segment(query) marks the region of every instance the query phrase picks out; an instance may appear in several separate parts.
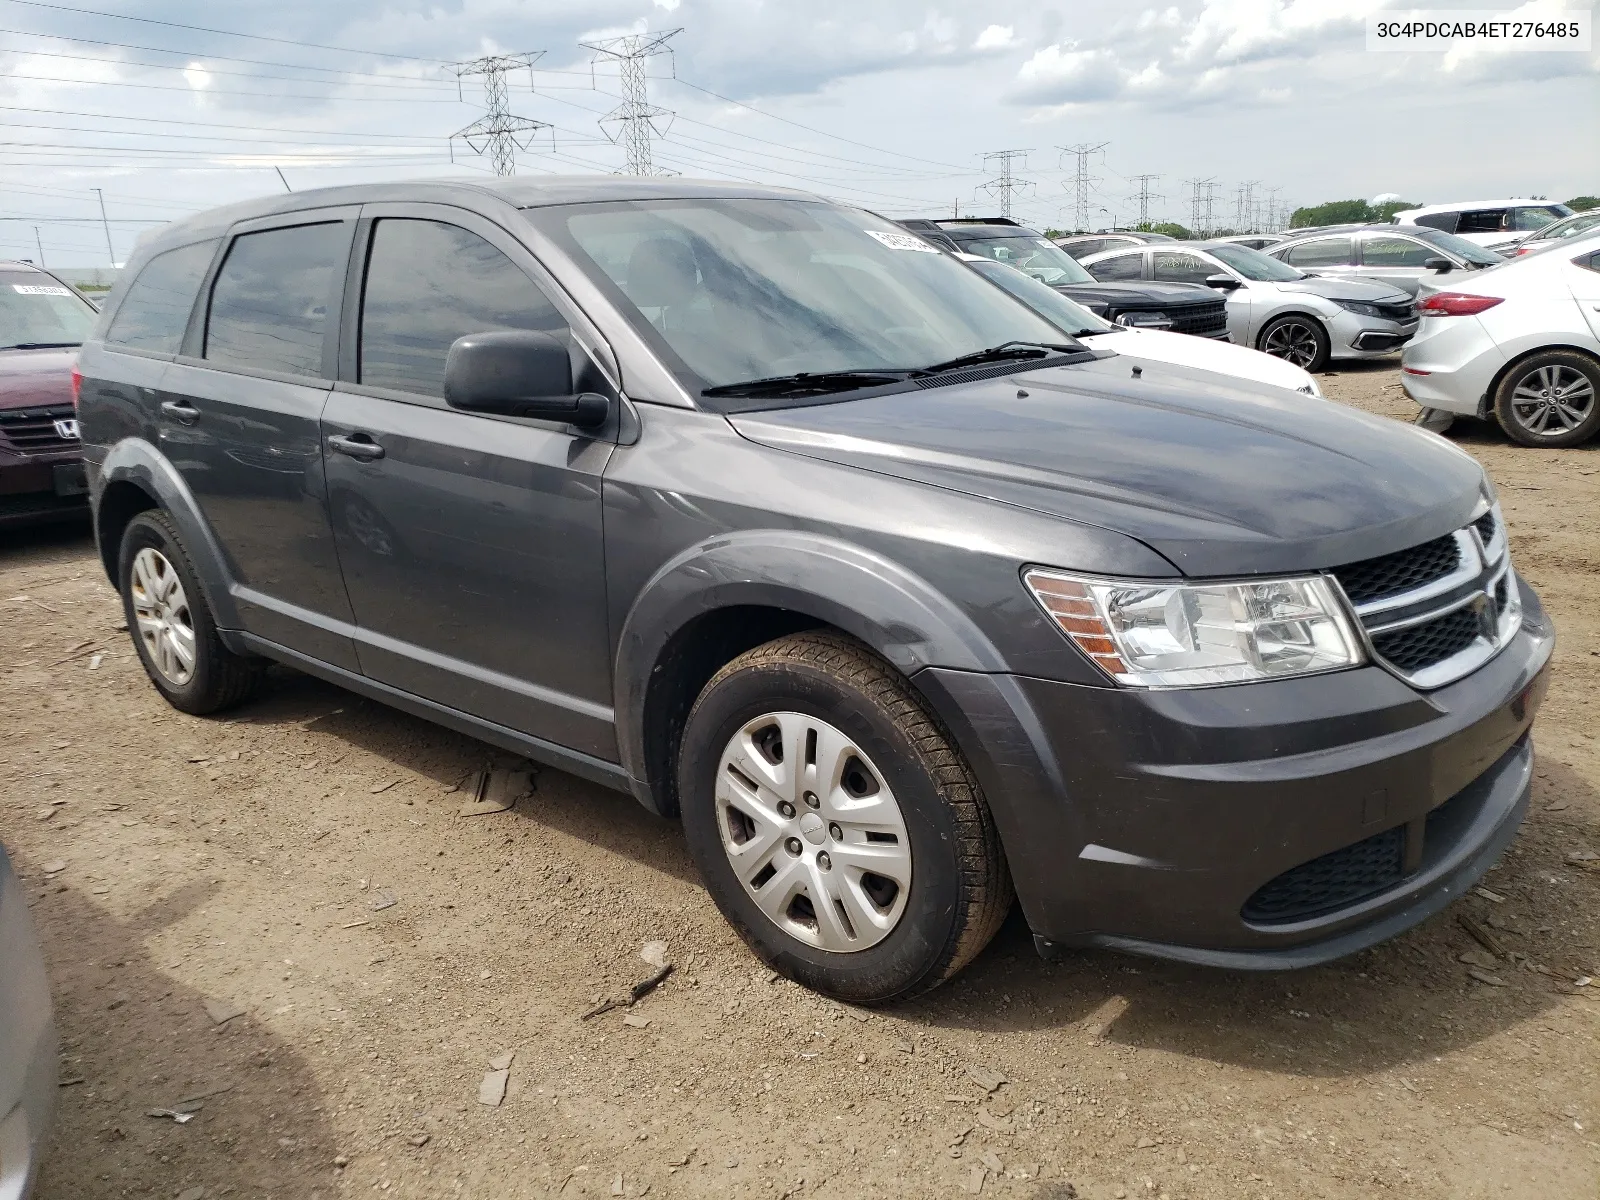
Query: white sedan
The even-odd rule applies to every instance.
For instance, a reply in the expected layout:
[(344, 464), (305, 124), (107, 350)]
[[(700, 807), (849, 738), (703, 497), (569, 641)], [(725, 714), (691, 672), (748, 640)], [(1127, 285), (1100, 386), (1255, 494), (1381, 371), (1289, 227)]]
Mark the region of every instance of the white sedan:
[(1563, 447), (1580, 445), (1600, 431), (1600, 235), (1591, 234), (1545, 251), (1509, 260), (1459, 281), (1464, 290), (1446, 290), (1447, 277), (1423, 293), (1418, 305), (1421, 325), (1402, 355), (1402, 381), (1408, 395), (1424, 409), (1424, 424), (1441, 427), (1429, 412), (1474, 417), (1494, 417), (1511, 439), (1528, 446)]
[(1186, 366), (1285, 388), (1316, 397), (1322, 395), (1313, 377), (1301, 367), (1262, 352), (1212, 339), (1152, 329), (1130, 328), (1106, 322), (1063, 294), (1016, 269), (989, 258), (962, 253), (957, 256), (1059, 328), (1095, 348), (1103, 348), (1149, 360)]

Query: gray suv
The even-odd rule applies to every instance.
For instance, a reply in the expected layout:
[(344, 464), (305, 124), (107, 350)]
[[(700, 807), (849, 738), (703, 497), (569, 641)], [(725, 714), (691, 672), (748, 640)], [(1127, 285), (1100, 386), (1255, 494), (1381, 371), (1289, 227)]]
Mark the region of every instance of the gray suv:
[(1492, 486), (1474, 461), (1436, 436), (1288, 391), (1082, 346), (959, 261), (885, 219), (796, 192), (682, 180), (568, 179), (370, 185), (276, 197), (188, 218), (143, 245), (82, 352), (80, 413), (100, 551), (152, 684), (180, 710), (207, 714), (244, 700), (273, 660), (632, 795), (653, 812), (679, 818), (711, 896), (759, 956), (805, 985), (854, 1002), (879, 1002), (932, 988), (979, 954), (1018, 897), (1041, 952), (1095, 945), (1250, 970), (1306, 966), (1373, 944), (1433, 914), (1481, 877), (1512, 837), (1528, 804), (1531, 736), (1554, 634), (1537, 598), (1514, 571)]

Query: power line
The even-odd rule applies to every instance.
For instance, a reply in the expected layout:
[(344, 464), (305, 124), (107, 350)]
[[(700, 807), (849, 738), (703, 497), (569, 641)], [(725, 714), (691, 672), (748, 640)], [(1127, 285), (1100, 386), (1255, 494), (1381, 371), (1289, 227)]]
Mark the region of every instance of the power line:
[(1150, 224), (1149, 208), (1151, 199), (1162, 199), (1166, 197), (1150, 191), (1150, 184), (1163, 176), (1159, 174), (1142, 174), (1131, 177), (1130, 181), (1139, 184), (1139, 190), (1137, 197), (1139, 204), (1139, 224), (1144, 227)]
[(1254, 208), (1254, 190), (1261, 180), (1242, 181), (1236, 188), (1235, 207), (1235, 224), (1237, 232), (1251, 232), (1256, 223)]
[(1075, 155), (1076, 165), (1070, 188), (1074, 197), (1074, 229), (1079, 232), (1089, 231), (1090, 192), (1094, 184), (1100, 182), (1089, 175), (1088, 162), (1090, 155), (1103, 151), (1109, 142), (1092, 145), (1083, 143), (1073, 146), (1057, 148), (1064, 154)]
[(459, 137), (479, 155), (488, 154), (493, 171), (500, 176), (515, 175), (515, 149), (529, 149), (533, 135), (550, 126), (546, 123), (510, 113), (505, 76), (509, 71), (527, 69), (532, 91), (532, 65), (544, 52), (538, 51), (509, 55), (487, 56), (457, 64), (453, 68), (459, 80), (468, 76), (483, 76), (487, 113), (452, 135), (452, 139)]
[(581, 45), (595, 52), (595, 64), (604, 58), (619, 62), (623, 103), (599, 121), (603, 130), (608, 122), (616, 124), (625, 149), (627, 173), (636, 176), (649, 176), (657, 174), (651, 160), (651, 135), (664, 136), (666, 130), (655, 123), (665, 117), (669, 128), (673, 113), (648, 103), (646, 65), (648, 58), (664, 54), (671, 56), (673, 52), (667, 45), (670, 39), (683, 31), (679, 28), (668, 31), (627, 35)]
[(1034, 187), (1033, 181), (1018, 178), (1013, 172), (1013, 164), (1020, 160), (1024, 161), (1030, 151), (1025, 148), (983, 153), (983, 160), (986, 171), (992, 161), (998, 163), (998, 175), (979, 185), (977, 190), (998, 198), (1001, 206), (1001, 216), (1011, 218), (1014, 196)]
[(1207, 236), (1213, 228), (1213, 209), (1217, 182), (1215, 178), (1194, 178), (1183, 182), (1191, 186), (1190, 207), (1190, 229), (1196, 236)]

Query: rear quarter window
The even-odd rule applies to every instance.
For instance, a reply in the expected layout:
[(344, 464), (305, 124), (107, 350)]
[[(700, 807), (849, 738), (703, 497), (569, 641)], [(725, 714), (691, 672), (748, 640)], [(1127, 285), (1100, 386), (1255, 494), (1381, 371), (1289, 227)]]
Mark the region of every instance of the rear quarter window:
[(1097, 280), (1104, 281), (1129, 280), (1138, 280), (1142, 277), (1143, 251), (1135, 251), (1129, 253), (1116, 255), (1085, 265), (1085, 269)]
[(1350, 262), (1353, 248), (1352, 240), (1347, 237), (1312, 240), (1289, 248), (1283, 255), (1286, 261), (1299, 268), (1346, 265)]
[(157, 254), (140, 270), (113, 316), (104, 338), (108, 345), (174, 355), (180, 347), (201, 283), (214, 255), (218, 240), (214, 239)]

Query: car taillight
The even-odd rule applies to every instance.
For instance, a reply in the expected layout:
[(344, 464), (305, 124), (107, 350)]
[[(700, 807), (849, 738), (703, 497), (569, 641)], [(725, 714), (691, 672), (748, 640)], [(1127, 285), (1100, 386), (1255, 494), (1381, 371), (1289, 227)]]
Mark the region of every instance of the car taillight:
[(75, 364), (71, 370), (71, 392), (74, 409), (78, 409), (82, 382), (82, 373)]
[(1501, 303), (1503, 298), (1452, 292), (1441, 292), (1429, 296), (1418, 305), (1419, 312), (1424, 314), (1452, 316), (1459, 315), (1475, 315)]
[(1530, 253), (1529, 249), (1525, 248), (1516, 248), (1514, 251), (1514, 256), (1524, 255)]

